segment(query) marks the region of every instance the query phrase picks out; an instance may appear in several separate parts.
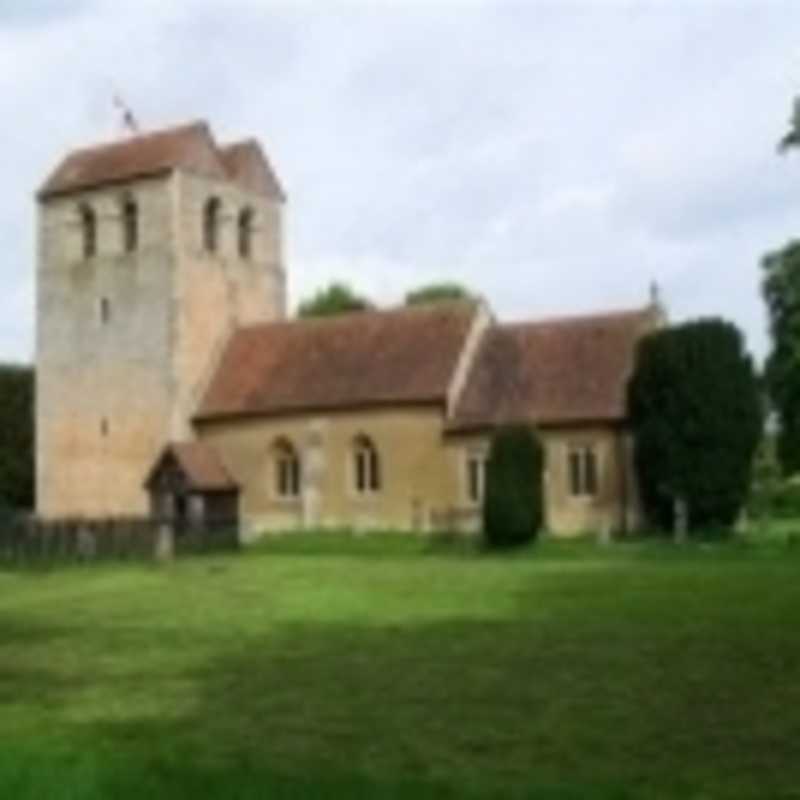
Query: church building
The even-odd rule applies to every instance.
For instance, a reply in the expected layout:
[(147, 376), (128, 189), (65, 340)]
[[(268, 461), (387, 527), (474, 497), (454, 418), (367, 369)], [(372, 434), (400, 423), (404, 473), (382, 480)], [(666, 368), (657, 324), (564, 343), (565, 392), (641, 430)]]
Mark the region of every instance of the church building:
[(493, 428), (509, 421), (535, 424), (544, 445), (546, 526), (554, 534), (631, 530), (639, 516), (625, 398), (637, 340), (662, 322), (658, 305), (591, 315), (504, 324), (481, 302), (452, 302), (310, 320), (287, 319), (283, 238), (284, 190), (260, 145), (253, 138), (225, 145), (216, 141), (206, 123), (199, 122), (70, 152), (45, 181), (38, 195), (37, 341), (37, 513), (46, 518), (163, 515), (185, 520), (236, 519), (244, 537), (303, 528), (473, 531), (479, 526), (486, 457)]

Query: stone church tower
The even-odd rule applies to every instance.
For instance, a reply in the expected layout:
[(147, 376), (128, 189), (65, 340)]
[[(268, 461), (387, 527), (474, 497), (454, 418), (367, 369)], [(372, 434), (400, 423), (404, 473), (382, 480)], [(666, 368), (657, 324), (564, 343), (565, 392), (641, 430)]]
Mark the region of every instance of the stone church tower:
[(217, 146), (206, 123), (197, 123), (72, 152), (53, 172), (39, 191), (36, 344), (37, 512), (44, 517), (143, 514), (149, 509), (143, 482), (159, 451), (170, 441), (186, 439), (191, 433), (191, 418), (225, 342), (238, 325), (283, 318), (285, 311), (285, 277), (282, 252), (283, 191), (257, 141), (249, 140), (227, 146)]

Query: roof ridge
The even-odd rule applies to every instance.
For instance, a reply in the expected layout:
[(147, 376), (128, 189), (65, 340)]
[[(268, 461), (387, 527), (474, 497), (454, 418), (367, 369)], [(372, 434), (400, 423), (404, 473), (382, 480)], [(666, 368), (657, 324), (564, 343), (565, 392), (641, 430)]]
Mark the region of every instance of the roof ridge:
[(454, 310), (459, 308), (473, 310), (478, 306), (476, 302), (461, 300), (451, 300), (434, 303), (428, 303), (411, 306), (399, 306), (347, 311), (335, 314), (305, 317), (295, 317), (287, 319), (260, 322), (238, 327), (236, 331), (248, 331), (280, 326), (284, 327), (319, 326), (328, 325), (365, 318), (410, 316), (425, 313), (429, 314), (442, 309)]
[(620, 319), (639, 317), (645, 317), (649, 311), (649, 306), (630, 308), (600, 312), (594, 312), (583, 314), (574, 314), (558, 315), (527, 320), (516, 320), (498, 323), (497, 327), (508, 330), (527, 328), (548, 325), (566, 325), (589, 324)]
[(229, 151), (233, 149), (248, 146), (256, 146), (262, 149), (259, 140), (254, 136), (248, 136), (244, 138), (225, 143), (219, 143), (217, 146), (220, 151), (225, 152)]
[(69, 156), (73, 156), (117, 147), (126, 146), (162, 136), (188, 132), (193, 129), (202, 129), (211, 134), (209, 123), (203, 119), (199, 118), (190, 122), (138, 133), (124, 138), (111, 139), (95, 143), (87, 146), (74, 148), (69, 151)]

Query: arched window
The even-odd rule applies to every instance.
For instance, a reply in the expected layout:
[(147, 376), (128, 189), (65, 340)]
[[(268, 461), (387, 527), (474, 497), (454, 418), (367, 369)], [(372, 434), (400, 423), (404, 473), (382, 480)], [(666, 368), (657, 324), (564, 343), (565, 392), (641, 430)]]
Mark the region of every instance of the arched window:
[(353, 464), (354, 486), (356, 492), (361, 494), (379, 491), (381, 487), (381, 479), (380, 460), (376, 447), (369, 437), (361, 435), (355, 439), (353, 453)]
[(211, 197), (205, 204), (203, 216), (203, 239), (204, 247), (207, 252), (214, 253), (218, 251), (219, 237), (220, 209), (221, 205), (220, 200), (215, 197)]
[(122, 201), (121, 212), (122, 210), (123, 248), (126, 253), (134, 252), (138, 248), (139, 230), (139, 221), (138, 206), (135, 200), (131, 196), (126, 196)]
[(575, 497), (594, 497), (598, 491), (598, 466), (597, 455), (593, 446), (581, 444), (569, 446), (567, 454), (568, 458), (568, 474), (570, 494)]
[(238, 250), (240, 258), (247, 259), (251, 258), (252, 248), (253, 224), (253, 212), (251, 208), (245, 208), (240, 212), (238, 220)]
[(277, 497), (284, 499), (296, 498), (300, 495), (301, 481), (301, 466), (299, 457), (293, 445), (287, 439), (279, 439), (274, 446), (274, 467), (275, 493)]
[(85, 204), (80, 207), (80, 218), (83, 258), (90, 258), (95, 256), (97, 247), (97, 226), (96, 215), (93, 209), (89, 205)]

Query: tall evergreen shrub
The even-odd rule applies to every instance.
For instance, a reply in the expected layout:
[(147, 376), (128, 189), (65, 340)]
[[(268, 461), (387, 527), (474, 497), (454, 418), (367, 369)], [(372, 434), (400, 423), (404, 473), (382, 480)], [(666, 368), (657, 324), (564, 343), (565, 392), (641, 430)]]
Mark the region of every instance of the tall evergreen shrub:
[(729, 528), (736, 519), (746, 499), (751, 479), (753, 459), (762, 430), (762, 402), (751, 360), (746, 351), (741, 334), (733, 324), (719, 319), (706, 319), (660, 330), (643, 339), (638, 349), (634, 372), (629, 387), (629, 404), (635, 443), (635, 458), (641, 497), (648, 520), (661, 528), (678, 530), (678, 517), (685, 516), (690, 530)]
[(487, 467), (483, 514), (483, 529), (487, 545), (493, 548), (504, 548), (518, 546), (533, 540), (538, 533), (543, 520), (543, 504), (542, 481), (543, 458), (541, 445), (532, 428), (524, 425), (511, 425), (498, 428), (492, 438)]

